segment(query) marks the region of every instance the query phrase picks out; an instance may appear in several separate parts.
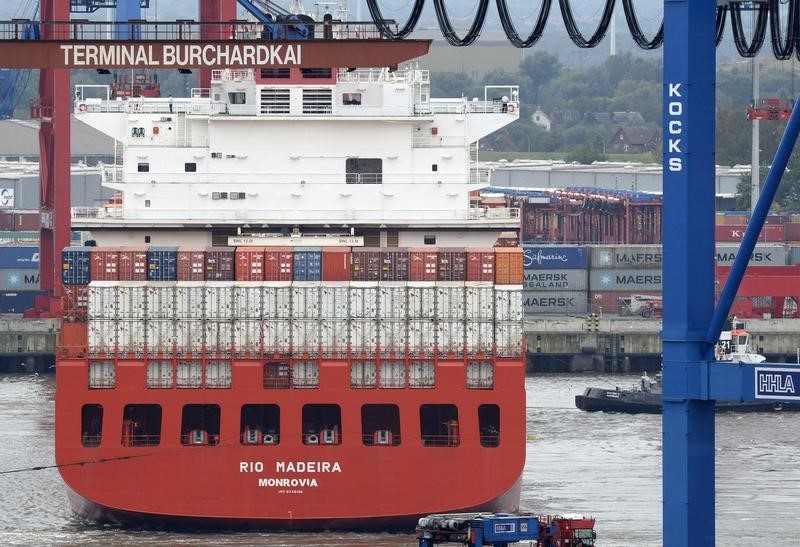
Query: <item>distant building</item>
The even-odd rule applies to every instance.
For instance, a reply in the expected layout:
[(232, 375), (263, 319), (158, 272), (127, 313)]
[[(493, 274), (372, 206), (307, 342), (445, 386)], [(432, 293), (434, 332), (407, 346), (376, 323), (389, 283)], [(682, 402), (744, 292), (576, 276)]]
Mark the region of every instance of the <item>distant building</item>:
[(532, 122), (538, 126), (543, 127), (546, 131), (550, 131), (552, 126), (552, 122), (549, 116), (540, 109), (538, 107), (531, 117)]
[(609, 148), (620, 152), (631, 153), (635, 153), (652, 152), (656, 151), (661, 141), (661, 131), (645, 127), (631, 127), (623, 126), (618, 128), (609, 141)]
[(615, 124), (627, 126), (640, 126), (644, 124), (645, 120), (639, 112), (635, 111), (617, 111), (615, 112), (589, 112), (584, 115), (584, 119), (587, 123), (608, 124)]

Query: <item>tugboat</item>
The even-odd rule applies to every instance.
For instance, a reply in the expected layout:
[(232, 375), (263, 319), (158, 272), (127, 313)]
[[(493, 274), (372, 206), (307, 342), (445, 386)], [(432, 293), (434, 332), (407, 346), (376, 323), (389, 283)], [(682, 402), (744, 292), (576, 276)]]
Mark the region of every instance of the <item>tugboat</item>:
[[(618, 386), (613, 389), (593, 387), (587, 387), (582, 394), (575, 397), (575, 406), (581, 410), (592, 412), (598, 411), (611, 412), (660, 414), (663, 407), (661, 377), (660, 371), (653, 380), (645, 372), (637, 384), (626, 389)], [(764, 356), (757, 353), (750, 347), (750, 334), (745, 330), (743, 322), (734, 317), (729, 322), (727, 330), (723, 331), (715, 348), (715, 359), (720, 362), (743, 363), (760, 363), (766, 360)], [(716, 412), (766, 412), (782, 410), (787, 411), (800, 411), (800, 405), (769, 402), (716, 401)]]

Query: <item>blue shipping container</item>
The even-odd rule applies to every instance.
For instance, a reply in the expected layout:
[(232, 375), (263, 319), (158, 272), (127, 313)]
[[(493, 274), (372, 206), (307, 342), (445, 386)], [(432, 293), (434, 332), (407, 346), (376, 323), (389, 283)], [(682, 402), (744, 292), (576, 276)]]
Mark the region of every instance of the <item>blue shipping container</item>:
[(39, 248), (35, 246), (4, 246), (0, 248), (0, 269), (39, 269)]
[(150, 281), (177, 281), (177, 247), (149, 247), (147, 254), (147, 279)]
[(34, 299), (38, 296), (43, 296), (47, 294), (45, 291), (4, 291), (0, 293), (0, 313), (23, 313), (26, 309), (34, 308)]
[(65, 285), (84, 285), (89, 284), (91, 280), (90, 273), (90, 247), (67, 247), (62, 252), (62, 280)]
[(322, 252), (320, 247), (295, 247), (293, 257), (293, 279), (296, 281), (320, 281), (322, 278)]
[(589, 255), (587, 247), (569, 246), (536, 246), (524, 245), (524, 269), (583, 269), (587, 268)]

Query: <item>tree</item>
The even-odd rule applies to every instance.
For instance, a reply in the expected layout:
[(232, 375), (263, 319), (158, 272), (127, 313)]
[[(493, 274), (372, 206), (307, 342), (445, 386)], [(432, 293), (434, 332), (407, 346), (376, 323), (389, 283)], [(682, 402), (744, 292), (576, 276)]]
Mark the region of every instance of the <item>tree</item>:
[(527, 57), (520, 63), (519, 72), (524, 76), (529, 79), (532, 84), (524, 95), (526, 102), (535, 105), (539, 105), (540, 98), (540, 90), (560, 74), (563, 68), (557, 55), (540, 50), (536, 50), (533, 55)]

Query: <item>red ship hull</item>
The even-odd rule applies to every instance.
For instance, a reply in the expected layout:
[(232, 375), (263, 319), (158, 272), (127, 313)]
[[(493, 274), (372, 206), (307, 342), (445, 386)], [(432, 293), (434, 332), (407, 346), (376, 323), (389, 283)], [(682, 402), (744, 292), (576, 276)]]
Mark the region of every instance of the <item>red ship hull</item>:
[[(116, 387), (109, 389), (89, 389), (89, 359), (60, 358), (57, 367), (56, 426), (56, 459), (76, 513), (90, 519), (128, 524), (145, 523), (176, 526), (237, 527), (304, 530), (397, 528), (410, 526), (419, 515), (455, 511), (515, 511), (519, 505), (520, 482), (525, 460), (525, 417), (524, 362), (521, 358), (493, 360), (494, 380), (492, 389), (466, 388), (466, 359), (437, 360), (435, 389), (360, 389), (351, 387), (350, 360), (321, 360), (319, 389), (264, 389), (261, 362), (254, 360), (232, 360), (232, 383), (229, 389), (147, 389), (146, 364), (140, 360), (116, 360)], [(240, 415), (244, 404), (276, 404), (280, 409), (280, 444), (243, 445)], [(338, 444), (303, 445), (303, 406), (333, 404), (341, 409), (341, 429)], [(180, 414), (191, 404), (218, 404), (221, 420), (216, 444), (186, 445)], [(163, 416), (158, 441), (148, 446), (132, 446), (125, 441), (124, 415), (127, 404), (158, 405)], [(396, 405), (399, 416), (399, 436), (390, 447), (365, 443), (362, 416), (364, 405)], [(457, 442), (427, 444), (419, 412), (423, 405), (455, 405), (459, 424)], [(88, 446), (81, 434), (86, 406), (102, 407), (103, 434)], [(479, 425), (479, 410), (487, 405), (499, 410), (499, 434), (488, 444)]]

